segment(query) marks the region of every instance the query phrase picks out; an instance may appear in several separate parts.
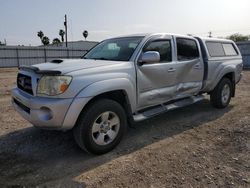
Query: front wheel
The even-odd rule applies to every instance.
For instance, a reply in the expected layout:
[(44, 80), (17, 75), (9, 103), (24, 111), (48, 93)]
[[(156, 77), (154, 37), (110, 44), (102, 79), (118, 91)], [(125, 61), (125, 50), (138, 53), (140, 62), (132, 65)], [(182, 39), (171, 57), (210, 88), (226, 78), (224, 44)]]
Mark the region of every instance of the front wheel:
[(108, 152), (114, 148), (115, 146), (119, 144), (126, 129), (127, 124), (126, 115), (121, 105), (115, 101), (107, 99), (101, 99), (91, 104), (88, 108), (81, 113), (79, 118), (73, 131), (75, 139), (77, 143), (80, 147), (88, 152), (96, 154), (102, 154)]
[(223, 78), (218, 84), (215, 88), (210, 95), (210, 100), (212, 105), (217, 108), (223, 108), (227, 107), (230, 102), (232, 94), (232, 84), (231, 80), (227, 78)]

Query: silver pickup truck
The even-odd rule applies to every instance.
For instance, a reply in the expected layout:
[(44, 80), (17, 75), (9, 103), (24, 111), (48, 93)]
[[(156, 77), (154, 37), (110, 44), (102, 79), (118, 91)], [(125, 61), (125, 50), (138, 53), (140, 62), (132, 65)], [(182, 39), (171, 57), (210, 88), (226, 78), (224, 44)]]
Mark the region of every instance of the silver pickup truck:
[(235, 86), (240, 81), (242, 68), (242, 57), (237, 47), (233, 41), (221, 39), (195, 37), (160, 33), (155, 34), (133, 35), (105, 40), (97, 45), (80, 59), (57, 59), (50, 62), (29, 66), (20, 67), (17, 77), (17, 87), (12, 90), (12, 102), (15, 108), (22, 116), (36, 127), (46, 129), (68, 130), (73, 129), (75, 140), (80, 147), (91, 153), (100, 154), (110, 151), (120, 142), (128, 124), (146, 119), (165, 112), (191, 104), (204, 99), (203, 94), (209, 94), (212, 105), (217, 108), (224, 108), (229, 104), (231, 97), (235, 97)]

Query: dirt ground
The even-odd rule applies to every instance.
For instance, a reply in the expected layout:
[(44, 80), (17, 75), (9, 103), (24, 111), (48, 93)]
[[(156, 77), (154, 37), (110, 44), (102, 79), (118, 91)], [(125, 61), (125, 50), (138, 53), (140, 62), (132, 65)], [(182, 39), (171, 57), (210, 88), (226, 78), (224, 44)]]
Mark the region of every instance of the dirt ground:
[(36, 129), (16, 113), (10, 103), (10, 89), (15, 83), (17, 69), (0, 69), (0, 187), (109, 187), (206, 187), (250, 187), (250, 71), (245, 71), (244, 76), (237, 88), (236, 97), (232, 99), (229, 107), (222, 110), (212, 108), (208, 99), (193, 105), (167, 113), (152, 119), (136, 124), (134, 128), (129, 128), (127, 134), (119, 146), (110, 153), (100, 156), (90, 155), (79, 149), (74, 142), (71, 132), (44, 131)]

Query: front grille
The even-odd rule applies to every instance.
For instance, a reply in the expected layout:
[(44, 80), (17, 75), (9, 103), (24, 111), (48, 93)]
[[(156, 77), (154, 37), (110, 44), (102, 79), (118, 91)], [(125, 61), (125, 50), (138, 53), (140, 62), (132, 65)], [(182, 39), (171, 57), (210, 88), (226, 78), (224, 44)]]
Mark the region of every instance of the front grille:
[(20, 102), (17, 100), (13, 98), (14, 103), (17, 105), (23, 110), (29, 114), (30, 114), (30, 108), (28, 108), (28, 107), (24, 105)]
[(22, 90), (32, 95), (33, 95), (32, 85), (32, 81), (31, 77), (23, 74), (19, 73), (17, 77), (17, 87)]

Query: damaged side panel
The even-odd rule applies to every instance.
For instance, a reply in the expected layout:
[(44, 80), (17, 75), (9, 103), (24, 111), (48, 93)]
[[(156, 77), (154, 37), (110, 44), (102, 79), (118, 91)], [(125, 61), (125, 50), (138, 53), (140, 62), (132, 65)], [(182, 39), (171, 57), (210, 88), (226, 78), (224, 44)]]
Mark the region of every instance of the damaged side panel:
[(138, 99), (138, 104), (139, 108), (143, 108), (149, 106), (150, 106), (161, 103), (161, 102), (171, 100), (175, 94), (176, 86), (176, 72), (168, 72), (169, 69), (174, 69), (174, 68), (176, 64), (175, 62), (169, 62), (171, 63), (166, 63), (152, 64), (141, 66), (138, 70), (137, 75), (138, 73), (138, 94), (139, 92)]
[(193, 95), (198, 93), (202, 87), (202, 84), (204, 72), (204, 65), (202, 60), (200, 59), (197, 59), (189, 61), (178, 62), (176, 66), (177, 73), (176, 74), (176, 83), (179, 83), (177, 84), (176, 93), (176, 98), (184, 97)]
[[(202, 87), (203, 82), (204, 70), (204, 65), (202, 57), (200, 48), (196, 39), (191, 39), (187, 37), (186, 40), (189, 42), (185, 43), (185, 38), (181, 38), (183, 42), (180, 46), (180, 50), (186, 51), (178, 54), (178, 44), (176, 44), (177, 39), (175, 38), (171, 40), (172, 62), (159, 62), (138, 66), (137, 71), (138, 102), (138, 110), (143, 108), (161, 104), (173, 100), (191, 96), (198, 94)], [(187, 50), (190, 41), (196, 47)], [(159, 45), (158, 49), (161, 54), (166, 49)], [(189, 51), (192, 55), (190, 56)]]

